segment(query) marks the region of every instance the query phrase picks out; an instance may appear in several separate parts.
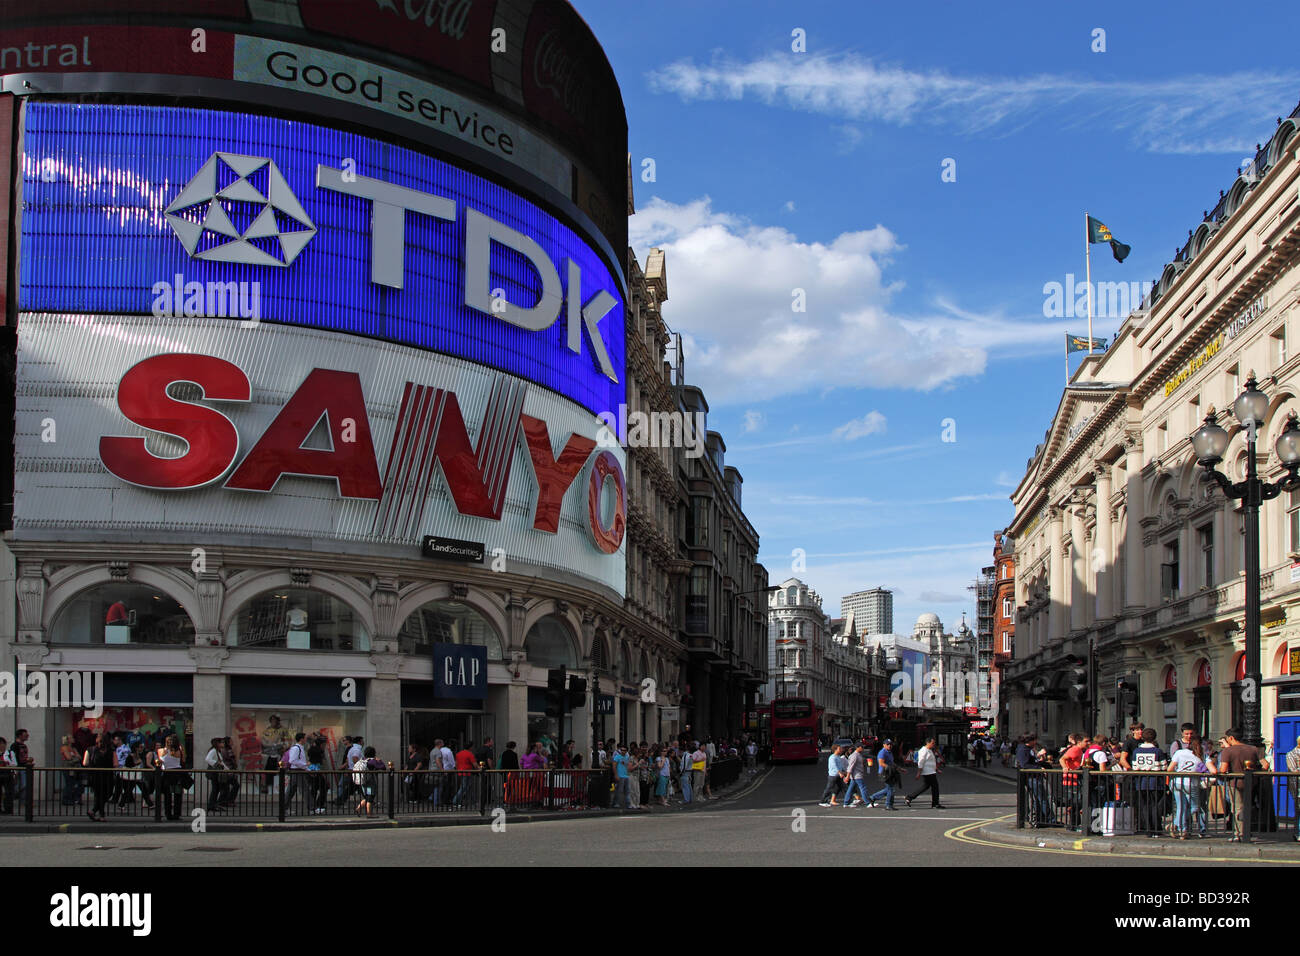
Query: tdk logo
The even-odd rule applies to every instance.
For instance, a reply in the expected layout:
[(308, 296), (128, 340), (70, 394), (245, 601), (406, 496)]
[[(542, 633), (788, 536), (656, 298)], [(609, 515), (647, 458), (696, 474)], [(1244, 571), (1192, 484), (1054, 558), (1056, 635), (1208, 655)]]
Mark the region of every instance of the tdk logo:
[[(164, 212), (165, 218), (193, 258), (255, 265), (288, 266), (317, 231), (273, 161), (267, 158), (215, 152)], [(252, 242), (256, 239), (264, 240), (259, 246)], [(243, 218), (242, 228), (234, 221)], [(253, 211), (241, 217), (247, 208)]]
[[(318, 230), (271, 159), (216, 151), (164, 212), (167, 220), (192, 258), (235, 263), (288, 267)], [(534, 239), (477, 210), (465, 208), (464, 306), (532, 332), (546, 330), (565, 310), (568, 350), (580, 354), (584, 327), (601, 372), (612, 381), (618, 381), (598, 325), (619, 302), (602, 288), (583, 303), (580, 265), (567, 257), (557, 265)], [(370, 202), (371, 282), (398, 290), (404, 287), (405, 226), (408, 213), (456, 222), (458, 206), (453, 199), (322, 165), (316, 166), (316, 187)], [(491, 288), (491, 244), (511, 249), (527, 260), (540, 279), (541, 293), (533, 305), (508, 302), (502, 290)]]

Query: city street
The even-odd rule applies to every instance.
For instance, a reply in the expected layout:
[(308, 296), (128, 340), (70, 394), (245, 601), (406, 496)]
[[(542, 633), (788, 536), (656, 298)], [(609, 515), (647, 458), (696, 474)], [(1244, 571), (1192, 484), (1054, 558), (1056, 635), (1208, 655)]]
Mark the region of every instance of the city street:
[[(898, 800), (899, 810), (822, 808), (817, 805), (824, 782), (824, 760), (817, 765), (780, 766), (744, 796), (694, 811), (673, 810), (590, 819), (519, 824), (497, 833), (489, 826), (327, 832), (320, 831), (193, 834), (187, 831), (94, 839), (82, 833), (0, 837), (0, 853), (8, 864), (30, 866), (132, 866), (293, 865), (298, 866), (435, 864), (441, 866), (524, 865), (605, 866), (827, 865), (881, 866), (1115, 866), (1105, 855), (1091, 856), (1025, 848), (994, 847), (954, 838), (950, 831), (1015, 812), (1011, 781), (988, 773), (956, 768), (945, 769), (941, 785), (945, 810), (931, 810), (925, 797), (909, 810)], [(1125, 866), (1179, 866), (1191, 861), (1127, 858)], [(803, 811), (805, 828), (797, 832), (798, 811)]]

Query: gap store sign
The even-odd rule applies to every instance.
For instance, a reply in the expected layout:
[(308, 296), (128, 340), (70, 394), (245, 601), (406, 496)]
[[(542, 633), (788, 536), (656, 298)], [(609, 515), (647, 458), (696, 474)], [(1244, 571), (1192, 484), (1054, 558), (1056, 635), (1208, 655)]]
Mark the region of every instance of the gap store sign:
[(239, 290), (229, 300), (258, 305), (256, 319), (368, 336), (432, 350), (487, 365), (537, 383), (598, 413), (617, 408), (625, 397), (624, 301), (619, 279), (580, 235), (555, 217), (499, 185), (421, 153), (363, 136), (284, 119), (212, 110), (140, 106), (27, 102), (24, 107), (20, 279), (21, 311), (81, 314), (153, 314), (165, 326), (172, 316), (224, 316), (219, 321), (240, 321), (234, 309), (211, 310), (212, 290)]

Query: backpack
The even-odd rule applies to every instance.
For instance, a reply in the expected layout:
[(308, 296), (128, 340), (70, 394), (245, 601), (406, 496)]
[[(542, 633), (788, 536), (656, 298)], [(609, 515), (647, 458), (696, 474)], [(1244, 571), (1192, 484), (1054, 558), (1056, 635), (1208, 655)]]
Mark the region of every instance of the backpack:
[(369, 767), (365, 758), (359, 758), (353, 765), (352, 769), (354, 772), (352, 776), (353, 783), (358, 786), (362, 786), (365, 782), (366, 774), (359, 771), (364, 771)]

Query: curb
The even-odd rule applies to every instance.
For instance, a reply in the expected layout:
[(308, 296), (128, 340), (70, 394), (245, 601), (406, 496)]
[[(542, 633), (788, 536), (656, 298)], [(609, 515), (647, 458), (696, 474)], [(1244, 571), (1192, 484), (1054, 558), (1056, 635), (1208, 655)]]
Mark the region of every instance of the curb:
[(1104, 837), (1086, 837), (1050, 831), (1020, 830), (1003, 823), (990, 823), (977, 828), (972, 832), (987, 840), (1004, 845), (1097, 853), (1130, 854), (1155, 857), (1195, 859), (1226, 858), (1249, 860), (1275, 860), (1300, 862), (1300, 843), (1276, 843), (1228, 844), (1218, 840), (1185, 842), (1163, 839), (1159, 841)]
[[(204, 833), (344, 831), (491, 825), (495, 819), (490, 811), (484, 815), (360, 819), (344, 819), (336, 821), (266, 822), (208, 822)], [(190, 831), (190, 821), (110, 822), (95, 824), (80, 820), (63, 823), (37, 821), (30, 823), (0, 822), (0, 836), (35, 834), (60, 834), (129, 836)], [(657, 810), (627, 810), (615, 808), (551, 812), (507, 813), (506, 819), (509, 824), (631, 816), (666, 815), (670, 807)], [(707, 810), (710, 806), (730, 802), (746, 794), (768, 775), (770, 767), (753, 776), (745, 785), (731, 789), (709, 800), (676, 808), (690, 812)]]

